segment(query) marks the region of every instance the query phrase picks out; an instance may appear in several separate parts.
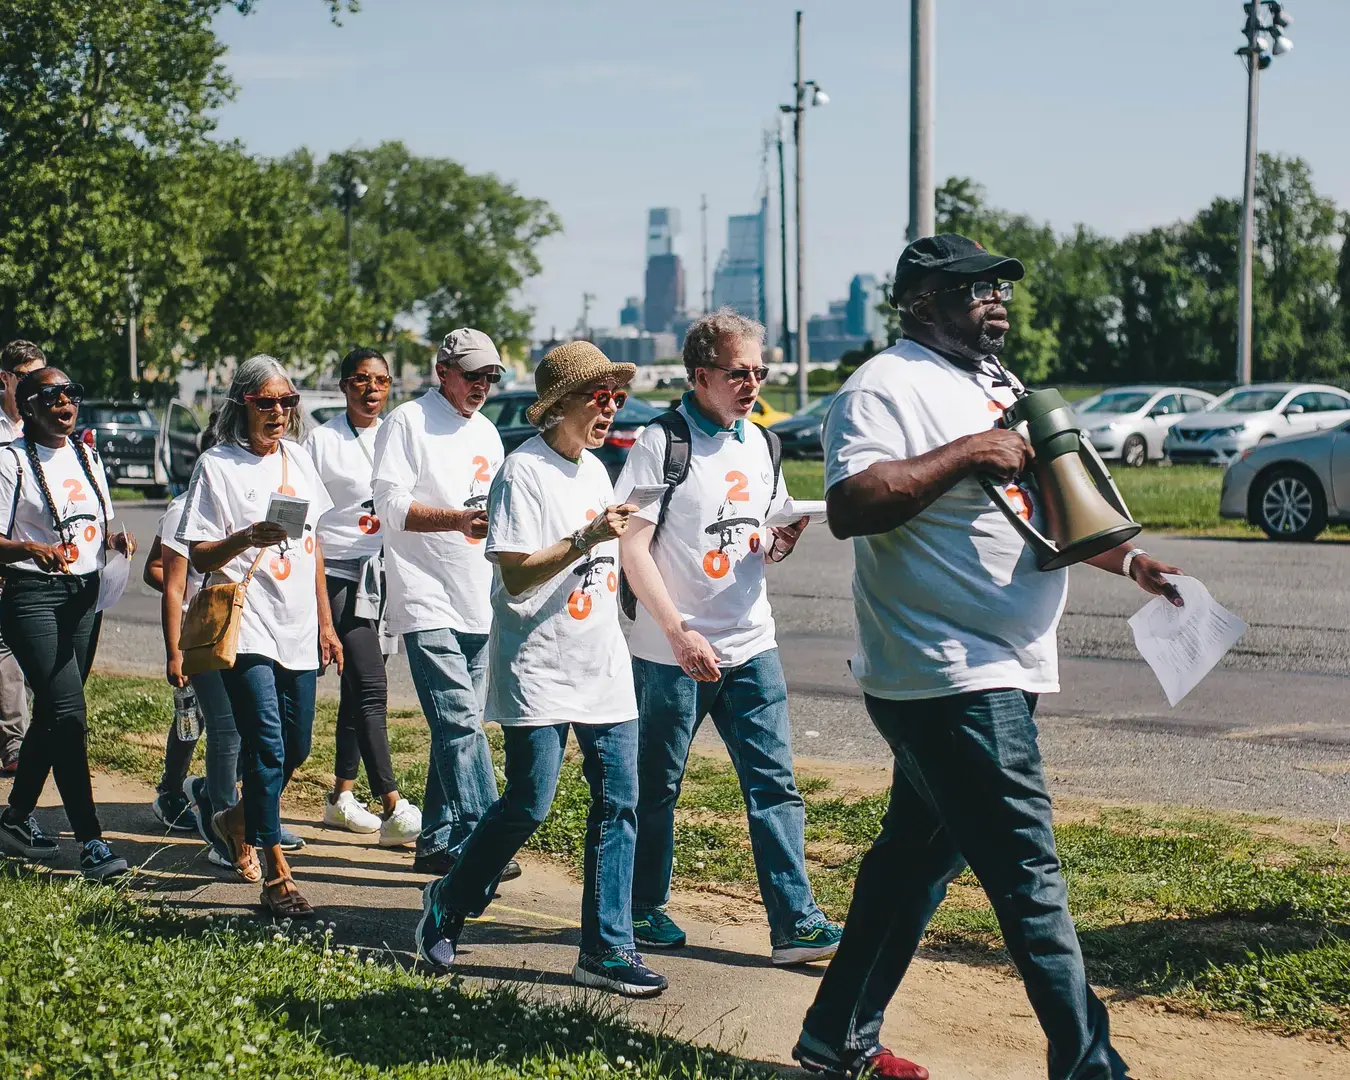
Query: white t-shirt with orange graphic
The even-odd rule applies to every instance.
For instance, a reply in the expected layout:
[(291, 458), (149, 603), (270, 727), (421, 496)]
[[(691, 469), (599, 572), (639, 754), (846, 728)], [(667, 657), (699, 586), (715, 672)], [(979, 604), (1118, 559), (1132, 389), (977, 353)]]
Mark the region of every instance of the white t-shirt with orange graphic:
[[(50, 544), (70, 544), (74, 550), (66, 572), (83, 576), (102, 569), (106, 560), (104, 512), (77, 455), (81, 452), (70, 441), (58, 448), (36, 445), (37, 458), (63, 527), (59, 531), (26, 451), (26, 442), (22, 437), (0, 451), (0, 530), (7, 538)], [(115, 516), (102, 463), (93, 448), (84, 448), (110, 522)], [(12, 564), (15, 570), (34, 574), (45, 573), (31, 559)], [(21, 471), (23, 483), (16, 492), (16, 481)]]
[(343, 561), (361, 562), (380, 552), (384, 538), (379, 519), (376, 515), (372, 485), (375, 446), (380, 420), (365, 428), (355, 428), (344, 411), (313, 430), (304, 443), (334, 505), (318, 523), (318, 532), (326, 562)]
[[(241, 620), (238, 652), (265, 655), (287, 669), (302, 671), (319, 668), (316, 573), (317, 524), (333, 504), (307, 452), (297, 443), (287, 441), (265, 458), (234, 444), (219, 444), (201, 455), (194, 470), (176, 537), (180, 543), (220, 540), (247, 526), (265, 520), (271, 493), (281, 491), (309, 501), (302, 538), (266, 549), (246, 593)], [(252, 547), (207, 577), (206, 586), (221, 580), (242, 581), (258, 552)]]
[[(849, 666), (864, 692), (886, 699), (920, 699), (1003, 687), (1045, 694), (1059, 690), (1056, 633), (1067, 595), (1067, 571), (1039, 571), (1031, 550), (974, 477), (964, 478), (903, 526), (886, 533), (854, 538), (854, 594), (858, 649)], [(824, 425), (826, 489), (882, 461), (921, 456), (959, 438), (989, 429), (1015, 399), (1013, 389), (985, 375), (965, 371), (914, 341), (904, 340), (866, 362), (847, 380), (830, 409)], [(1044, 532), (1041, 510), (1030, 492), (1018, 488), (1013, 501), (1028, 505), (1033, 522)]]
[[(629, 653), (618, 618), (618, 541), (612, 540), (596, 546), (560, 573), (515, 597), (505, 589), (499, 568), (494, 570), (491, 598), (493, 619), (489, 642), (489, 678), (484, 720), (521, 726), (563, 723), (606, 724), (635, 720), (637, 713)], [(488, 504), (489, 524), (486, 552), (493, 564), (499, 552), (533, 553), (570, 536), (616, 500), (605, 466), (587, 450), (577, 463), (558, 455), (537, 435), (507, 457), (491, 488)]]
[[(743, 442), (731, 430), (708, 435), (681, 404), (691, 435), (690, 469), (684, 480), (673, 492), (651, 552), (669, 596), (685, 623), (711, 643), (721, 668), (735, 667), (776, 646), (775, 626), (765, 584), (765, 558), (774, 537), (762, 523), (788, 499), (786, 482), (780, 482), (774, 495), (772, 464), (766, 439), (757, 424), (743, 421)], [(633, 446), (615, 489), (622, 499), (636, 486), (662, 484), (667, 435), (660, 425), (650, 425)], [(633, 656), (669, 666), (676, 663), (669, 641), (644, 607), (639, 605), (629, 643)], [(661, 509), (657, 499), (635, 515), (655, 523)]]

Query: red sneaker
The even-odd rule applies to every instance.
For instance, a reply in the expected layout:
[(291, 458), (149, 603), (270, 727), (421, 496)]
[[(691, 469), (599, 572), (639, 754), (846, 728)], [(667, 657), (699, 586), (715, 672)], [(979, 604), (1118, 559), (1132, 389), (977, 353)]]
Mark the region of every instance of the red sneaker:
[(792, 1051), (793, 1058), (808, 1072), (825, 1075), (835, 1080), (854, 1080), (870, 1069), (870, 1075), (881, 1080), (929, 1080), (929, 1071), (924, 1067), (906, 1059), (898, 1057), (885, 1048), (879, 1045), (846, 1063), (832, 1054), (821, 1053), (817, 1048), (809, 1048), (799, 1041)]
[(0, 777), (14, 777), (17, 773), (18, 761), (17, 757), (0, 763)]

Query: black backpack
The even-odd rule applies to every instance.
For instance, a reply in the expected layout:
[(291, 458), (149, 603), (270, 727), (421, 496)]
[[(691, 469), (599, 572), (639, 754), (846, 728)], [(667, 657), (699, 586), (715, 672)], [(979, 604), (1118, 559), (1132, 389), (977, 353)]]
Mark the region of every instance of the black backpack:
[[(655, 542), (676, 487), (687, 478), (691, 457), (691, 433), (686, 417), (673, 410), (656, 417), (651, 423), (663, 428), (667, 435), (662, 482), (667, 485), (652, 532), (651, 542)], [(775, 500), (781, 477), (781, 438), (775, 433), (765, 427), (762, 431), (768, 446), (773, 474), (773, 483), (769, 506)], [(630, 620), (635, 619), (638, 602), (621, 568), (619, 578), (619, 599), (622, 612)]]

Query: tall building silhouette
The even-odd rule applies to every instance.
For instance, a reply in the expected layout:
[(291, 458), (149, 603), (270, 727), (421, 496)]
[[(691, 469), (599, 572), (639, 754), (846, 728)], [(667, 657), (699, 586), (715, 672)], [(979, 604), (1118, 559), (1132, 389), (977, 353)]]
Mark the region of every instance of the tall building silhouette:
[(714, 274), (712, 293), (712, 308), (728, 307), (767, 326), (766, 231), (768, 222), (768, 196), (761, 198), (760, 209), (755, 214), (735, 215), (728, 217), (727, 246), (719, 258)]
[(643, 316), (643, 329), (656, 333), (670, 331), (677, 317), (683, 312), (685, 305), (685, 285), (682, 261), (676, 250), (676, 241), (680, 227), (678, 210), (671, 208), (653, 208), (649, 210), (646, 244), (645, 298)]

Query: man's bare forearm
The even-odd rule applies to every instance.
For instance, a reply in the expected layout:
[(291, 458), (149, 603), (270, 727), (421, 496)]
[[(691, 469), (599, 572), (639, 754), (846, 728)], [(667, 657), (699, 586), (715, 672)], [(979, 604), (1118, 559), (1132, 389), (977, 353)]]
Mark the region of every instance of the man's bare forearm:
[(875, 463), (864, 471), (834, 485), (827, 494), (828, 521), (832, 534), (839, 539), (888, 532), (908, 522), (972, 471), (973, 463), (969, 450), (969, 437), (963, 437), (927, 453), (913, 458)]
[(409, 532), (431, 532), (462, 531), (466, 513), (472, 515), (472, 511), (433, 507), (414, 501), (408, 509), (404, 529)]

